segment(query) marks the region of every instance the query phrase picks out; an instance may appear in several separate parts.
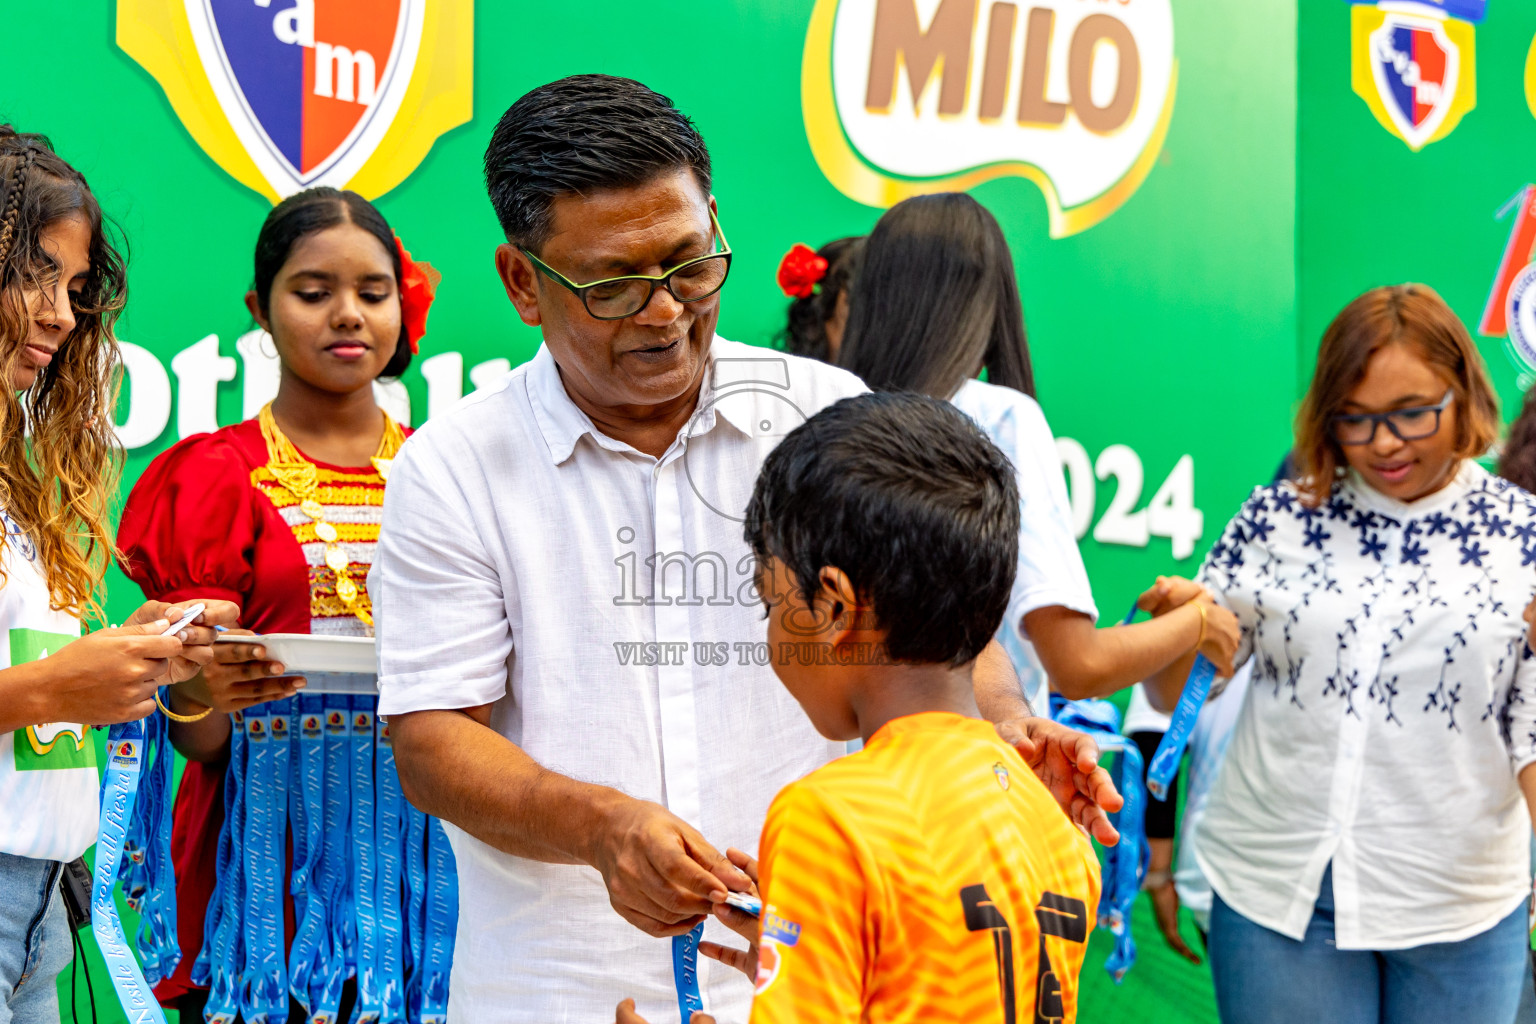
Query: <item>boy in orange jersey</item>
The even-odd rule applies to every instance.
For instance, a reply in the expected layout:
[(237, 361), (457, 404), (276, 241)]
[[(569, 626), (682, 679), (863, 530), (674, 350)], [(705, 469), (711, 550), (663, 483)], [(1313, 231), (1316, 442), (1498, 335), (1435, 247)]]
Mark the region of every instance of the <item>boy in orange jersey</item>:
[[(865, 747), (782, 789), (769, 810), (761, 841), (762, 922), (722, 903), (716, 916), (752, 943), (745, 952), (703, 942), (700, 951), (757, 979), (751, 1024), (810, 1024), (816, 1022), (1023, 1024), (1076, 1020), (1077, 982), (1099, 895), (1099, 868), (1090, 844), (1012, 747), (977, 713), (970, 667), (1002, 622), (1018, 555), (1019, 499), (1009, 461), (962, 414), (946, 403), (911, 394), (878, 393), (845, 399), (819, 413), (786, 437), (765, 462), (746, 514), (776, 673), (822, 735), (835, 740), (863, 739)], [(756, 879), (757, 863), (734, 849), (730, 859)], [(618, 1008), (618, 1024), (642, 1022), (628, 1000)], [(714, 1024), (709, 1016), (695, 1013), (692, 1024)]]

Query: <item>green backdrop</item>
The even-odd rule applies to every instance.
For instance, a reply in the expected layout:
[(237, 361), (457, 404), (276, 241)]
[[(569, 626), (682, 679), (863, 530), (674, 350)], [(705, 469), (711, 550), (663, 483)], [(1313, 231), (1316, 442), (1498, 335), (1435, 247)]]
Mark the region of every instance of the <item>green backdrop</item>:
[[(1536, 6), (1497, 0), (1476, 32), (1478, 105), (1448, 137), (1416, 153), (1382, 128), (1350, 86), (1350, 6), (1340, 0), (1172, 0), (1179, 89), (1166, 141), (1141, 189), (1101, 224), (1067, 238), (1049, 238), (1046, 203), (1032, 181), (1004, 176), (973, 189), (1002, 222), (1017, 263), (1042, 405), (1058, 437), (1071, 438), (1103, 469), (1140, 463), (1146, 480), (1132, 512), (1141, 510), (1184, 455), (1193, 461), (1193, 500), (1205, 524), (1189, 558), (1177, 559), (1166, 537), (1135, 546), (1083, 537), (1083, 551), (1101, 609), (1115, 617), (1156, 573), (1189, 573), (1251, 485), (1268, 478), (1288, 445), (1289, 423), (1321, 331), (1340, 306), (1367, 286), (1412, 279), (1429, 282), (1475, 325), (1508, 231), (1492, 214), (1536, 173), (1536, 126), (1520, 84)], [(712, 149), (721, 218), (737, 254), (721, 317), (725, 336), (767, 345), (782, 325), (786, 301), (773, 282), (778, 259), (788, 247), (868, 231), (881, 211), (848, 199), (822, 175), (808, 144), (801, 103), (801, 62), (813, 0), (684, 4), (660, 9), (607, 0), (571, 5), (481, 2), (474, 16), (473, 119), (441, 137), (413, 175), (377, 202), (411, 250), (445, 275), (422, 354), (404, 379), (419, 424), (429, 404), (423, 361), (456, 351), (468, 369), (496, 357), (519, 363), (535, 352), (539, 336), (518, 321), (491, 267), (499, 232), (480, 182), (480, 160), (491, 128), (509, 102), (533, 86), (570, 73), (597, 71), (636, 77), (670, 96), (697, 121)], [(169, 372), (173, 403), (165, 430), (129, 453), (125, 489), (153, 456), (177, 439), (180, 414), (196, 397), (183, 394), (171, 361), (203, 338), (202, 358), (236, 355), (235, 339), (253, 328), (241, 300), (250, 280), (252, 241), (270, 204), (210, 161), (181, 124), (157, 81), (117, 47), (113, 0), (72, 3), (66, 25), (56, 5), (0, 0), (9, 40), (0, 81), (0, 120), (51, 134), (62, 154), (84, 172), (131, 242), (131, 301), (119, 335), (155, 356)], [(1143, 904), (1137, 911), (1142, 961), (1118, 989), (1099, 970), (1105, 949), (1097, 940), (1086, 973), (1082, 1021), (1214, 1020), (1207, 974), (1166, 954)], [(1506, 406), (1516, 408), (1518, 373), (1498, 338), (1483, 347)], [(1074, 474), (1077, 501), (1093, 485), (1092, 524), (1101, 522), (1119, 485)], [(218, 423), (241, 418), (242, 378), (216, 385)], [(109, 588), (109, 614), (120, 619), (141, 597), (115, 570)], [(118, 1019), (109, 990), (97, 977), (100, 1020)], [(1108, 11), (1154, 0), (1081, 0)], [(137, 397), (129, 381), (119, 419)]]

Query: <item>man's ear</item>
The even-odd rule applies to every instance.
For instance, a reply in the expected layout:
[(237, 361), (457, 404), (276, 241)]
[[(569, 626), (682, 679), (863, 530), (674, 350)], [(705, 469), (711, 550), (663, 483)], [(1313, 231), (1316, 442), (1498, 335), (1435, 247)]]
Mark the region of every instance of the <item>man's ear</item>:
[(502, 243), (495, 249), (495, 265), (508, 297), (517, 310), (522, 321), (529, 326), (539, 326), (542, 322), (535, 269), (524, 253), (511, 243)]

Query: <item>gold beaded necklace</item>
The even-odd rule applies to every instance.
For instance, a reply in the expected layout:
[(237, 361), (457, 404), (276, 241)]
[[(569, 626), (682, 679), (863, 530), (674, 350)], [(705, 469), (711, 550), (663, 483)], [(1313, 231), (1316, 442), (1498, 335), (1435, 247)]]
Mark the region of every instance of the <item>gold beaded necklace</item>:
[[(318, 498), (318, 467), (296, 448), (276, 424), (269, 403), (261, 409), (258, 419), (268, 454), (267, 468), (275, 480), (298, 499), (300, 510), (314, 522), (316, 535), (326, 545), (324, 563), (335, 574), (337, 595), (352, 614), (369, 626), (373, 625), (370, 600), (344, 572), (350, 563), (338, 543), (339, 533), (335, 525), (325, 520), (325, 508)], [(381, 479), (387, 480), (392, 461), (406, 437), (399, 425), (385, 412), (385, 428), (377, 450), (371, 462)]]

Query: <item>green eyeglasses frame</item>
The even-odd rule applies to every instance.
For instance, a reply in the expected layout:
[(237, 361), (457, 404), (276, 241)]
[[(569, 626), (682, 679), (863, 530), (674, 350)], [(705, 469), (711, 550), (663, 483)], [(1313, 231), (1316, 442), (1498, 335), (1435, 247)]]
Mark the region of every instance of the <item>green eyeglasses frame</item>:
[[(658, 287), (664, 287), (677, 301), (686, 303), (701, 301), (719, 293), (728, 277), (733, 253), (724, 235), (714, 209), (710, 207), (709, 213), (713, 236), (718, 238), (720, 246), (718, 251), (679, 264), (662, 275), (624, 275), (583, 284), (574, 282), (545, 263), (525, 247), (517, 246), (534, 266), (552, 280), (562, 285), (578, 297), (589, 315), (600, 320), (622, 320), (634, 315), (647, 307)], [(622, 314), (599, 314), (593, 311), (588, 296), (589, 292), (599, 287), (630, 281), (642, 282), (648, 285), (644, 298), (635, 308)], [(725, 263), (725, 270), (719, 283), (707, 293), (691, 297), (679, 295), (673, 285), (673, 276), (711, 260), (723, 259)]]

